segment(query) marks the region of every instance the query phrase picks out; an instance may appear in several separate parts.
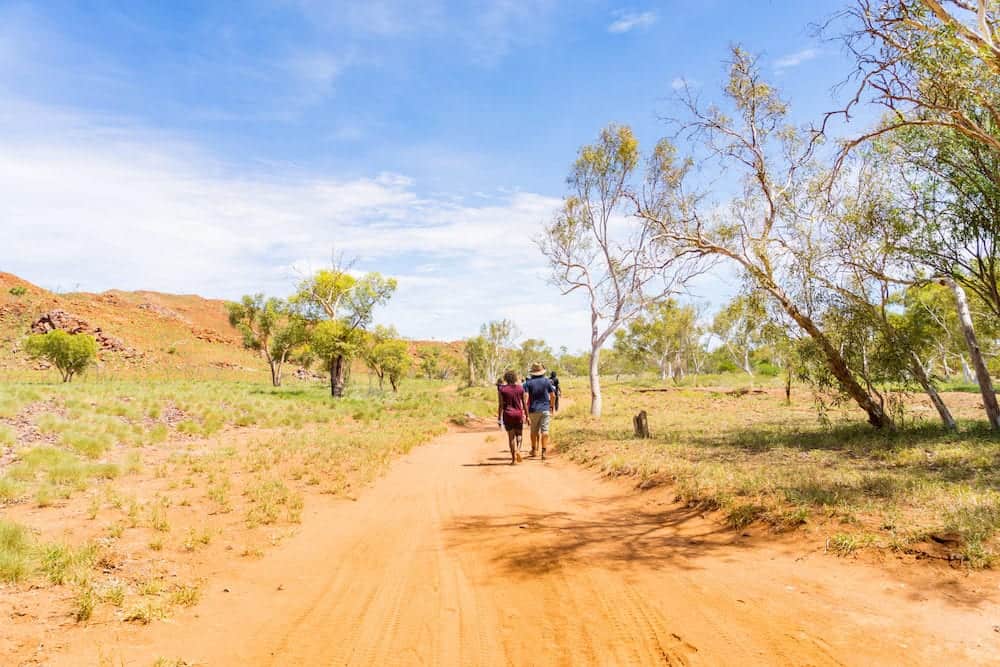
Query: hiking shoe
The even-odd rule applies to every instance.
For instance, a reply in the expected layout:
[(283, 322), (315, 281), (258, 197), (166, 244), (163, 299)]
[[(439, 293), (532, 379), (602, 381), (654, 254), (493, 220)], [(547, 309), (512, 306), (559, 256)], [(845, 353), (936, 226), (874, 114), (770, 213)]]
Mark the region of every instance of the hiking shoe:
[(516, 462), (520, 463), (523, 459), (522, 460), (522, 455), (520, 451), (517, 451), (516, 454)]
[(544, 460), (546, 459), (546, 450), (544, 447), (541, 451), (541, 459)]

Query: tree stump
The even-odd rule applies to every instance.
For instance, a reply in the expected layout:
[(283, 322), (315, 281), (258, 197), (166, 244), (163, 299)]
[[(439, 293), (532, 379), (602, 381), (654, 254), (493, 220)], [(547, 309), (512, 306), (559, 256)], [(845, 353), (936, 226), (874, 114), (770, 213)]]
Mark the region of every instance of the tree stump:
[(635, 436), (638, 438), (646, 439), (651, 437), (648, 425), (647, 414), (645, 410), (643, 410), (633, 417), (633, 421)]

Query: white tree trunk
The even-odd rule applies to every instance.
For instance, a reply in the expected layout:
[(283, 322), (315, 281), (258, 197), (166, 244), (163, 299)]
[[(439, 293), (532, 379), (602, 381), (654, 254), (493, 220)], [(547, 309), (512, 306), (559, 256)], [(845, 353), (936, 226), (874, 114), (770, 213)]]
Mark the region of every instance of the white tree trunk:
[(599, 371), (600, 344), (592, 345), (592, 350), (589, 367), (589, 375), (591, 395), (591, 415), (595, 417), (600, 417), (602, 410), (602, 400)]
[(975, 333), (970, 309), (964, 289), (954, 280), (950, 278), (944, 278), (941, 282), (952, 290), (956, 301), (960, 325), (965, 337), (970, 356), (980, 390), (988, 420), (993, 430), (1000, 430), (1000, 409), (989, 372), (982, 355)]
[(960, 359), (962, 367), (963, 380), (967, 383), (973, 383), (973, 375), (967, 361), (963, 355)]
[(948, 431), (956, 431), (956, 424), (949, 410), (937, 391), (925, 370), (916, 352), (911, 351), (911, 363), (914, 375), (929, 397), (938, 412), (943, 424)]

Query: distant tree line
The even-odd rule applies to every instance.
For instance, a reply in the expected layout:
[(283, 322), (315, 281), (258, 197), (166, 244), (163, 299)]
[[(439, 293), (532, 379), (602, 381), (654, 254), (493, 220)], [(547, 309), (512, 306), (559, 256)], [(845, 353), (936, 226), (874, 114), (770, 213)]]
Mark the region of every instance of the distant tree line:
[(380, 387), (387, 379), (395, 392), (409, 368), (410, 360), (404, 343), (392, 327), (371, 327), (376, 307), (387, 303), (397, 286), (397, 282), (374, 271), (355, 278), (347, 266), (336, 263), (330, 268), (319, 271), (301, 281), (296, 292), (288, 298), (265, 297), (261, 294), (244, 296), (240, 301), (228, 304), (229, 322), (240, 331), (246, 348), (259, 352), (269, 366), (273, 386), (281, 386), (283, 368), (290, 361), (306, 367), (318, 365), (329, 375), (331, 396), (343, 396), (352, 361), (360, 357), (379, 379)]

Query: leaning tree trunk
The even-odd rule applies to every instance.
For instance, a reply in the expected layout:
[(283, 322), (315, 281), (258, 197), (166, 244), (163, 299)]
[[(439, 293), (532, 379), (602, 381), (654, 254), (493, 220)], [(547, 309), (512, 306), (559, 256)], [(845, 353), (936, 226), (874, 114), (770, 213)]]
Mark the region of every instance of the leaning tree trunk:
[(1000, 409), (989, 372), (982, 355), (975, 333), (971, 313), (965, 291), (959, 283), (950, 277), (943, 277), (940, 282), (951, 289), (955, 298), (961, 328), (966, 341), (987, 416), (990, 425), (993, 430), (1000, 430)]
[(342, 355), (338, 355), (331, 360), (330, 367), (330, 374), (331, 396), (337, 398), (342, 397), (344, 392), (345, 382), (345, 374), (347, 363), (346, 359)]
[(592, 345), (592, 350), (589, 367), (589, 374), (591, 398), (591, 415), (595, 417), (600, 417), (602, 412), (602, 397), (600, 384), (599, 367), (600, 345)]
[(867, 414), (869, 423), (876, 428), (893, 428), (894, 424), (883, 408), (857, 380), (851, 372), (846, 361), (841, 353), (808, 315), (799, 310), (779, 289), (767, 289), (779, 302), (785, 311), (822, 349), (828, 366), (842, 388)]
[(916, 352), (911, 350), (911, 360), (912, 372), (927, 394), (938, 412), (943, 424), (948, 431), (955, 431), (957, 427), (953, 417), (928, 376), (920, 359)]

